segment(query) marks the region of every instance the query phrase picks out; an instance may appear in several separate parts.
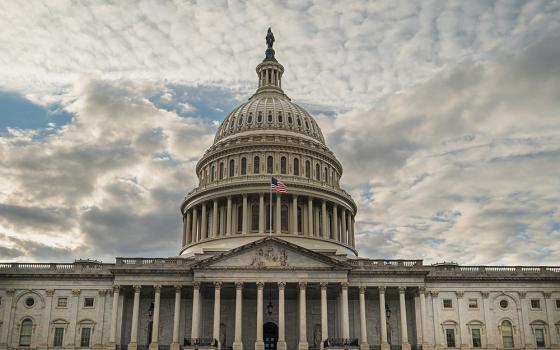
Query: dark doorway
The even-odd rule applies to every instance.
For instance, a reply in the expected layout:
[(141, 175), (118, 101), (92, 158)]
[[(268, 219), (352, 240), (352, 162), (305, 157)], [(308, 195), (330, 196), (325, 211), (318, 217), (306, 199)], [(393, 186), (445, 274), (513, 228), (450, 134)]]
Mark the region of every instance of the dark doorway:
[(276, 324), (272, 322), (268, 322), (263, 325), (264, 348), (266, 350), (276, 350), (277, 348), (278, 334), (278, 328)]

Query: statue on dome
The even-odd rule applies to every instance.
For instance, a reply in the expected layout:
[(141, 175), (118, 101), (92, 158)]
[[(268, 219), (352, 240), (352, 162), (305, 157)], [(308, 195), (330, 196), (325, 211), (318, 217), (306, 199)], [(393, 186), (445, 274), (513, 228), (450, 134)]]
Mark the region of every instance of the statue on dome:
[(268, 31), (266, 37), (266, 41), (268, 49), (272, 49), (275, 39), (270, 27), (269, 26)]

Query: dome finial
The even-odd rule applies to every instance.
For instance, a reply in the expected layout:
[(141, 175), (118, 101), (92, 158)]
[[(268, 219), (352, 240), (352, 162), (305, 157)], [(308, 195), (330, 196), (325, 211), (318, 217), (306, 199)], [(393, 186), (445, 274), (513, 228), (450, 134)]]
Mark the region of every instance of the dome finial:
[(270, 27), (269, 27), (267, 32), (266, 39), (267, 49), (265, 53), (265, 57), (264, 61), (276, 61), (275, 56), (274, 58), (275, 52), (273, 46), (275, 40), (274, 36)]

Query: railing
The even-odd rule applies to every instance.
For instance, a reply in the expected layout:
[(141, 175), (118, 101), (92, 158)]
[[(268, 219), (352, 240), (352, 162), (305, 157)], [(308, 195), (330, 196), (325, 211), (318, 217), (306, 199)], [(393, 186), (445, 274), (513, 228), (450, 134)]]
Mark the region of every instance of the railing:
[(99, 262), (78, 262), (80, 261), (72, 263), (0, 263), (0, 270), (22, 270), (45, 271), (61, 271), (84, 270), (103, 270), (103, 264)]
[(470, 274), (468, 273), (477, 274), (504, 274), (502, 273), (511, 274), (529, 274), (552, 273), (560, 273), (560, 267), (554, 266), (471, 266), (449, 265), (442, 265), (438, 266), (431, 266), (430, 268), (437, 272), (453, 271), (453, 273), (460, 272)]
[(351, 265), (359, 267), (423, 267), (423, 260), (381, 260), (357, 259), (355, 260), (347, 260)]
[(136, 265), (140, 266), (145, 265), (182, 265), (184, 259), (176, 258), (128, 258), (116, 257), (116, 265)]
[(326, 348), (341, 348), (354, 347), (358, 347), (359, 345), (358, 338), (329, 338), (325, 340), (323, 344), (325, 349)]
[(218, 341), (214, 338), (208, 337), (210, 338), (185, 338), (184, 341), (184, 346), (199, 347), (217, 347), (218, 345)]

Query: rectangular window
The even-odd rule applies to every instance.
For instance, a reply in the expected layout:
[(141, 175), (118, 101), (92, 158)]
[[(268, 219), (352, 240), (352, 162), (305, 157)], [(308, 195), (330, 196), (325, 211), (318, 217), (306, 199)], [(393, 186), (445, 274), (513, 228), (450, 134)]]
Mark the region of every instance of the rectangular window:
[(452, 307), (452, 300), (450, 299), (443, 299), (443, 307), (447, 309), (453, 308)]
[(446, 329), (446, 335), (447, 347), (450, 348), (455, 348), (455, 336), (454, 329)]
[(93, 307), (94, 305), (94, 298), (90, 297), (86, 297), (85, 299), (84, 297), (84, 307)]
[(56, 347), (62, 347), (63, 342), (64, 328), (55, 327), (54, 336), (53, 346)]
[(536, 343), (537, 348), (544, 348), (545, 346), (544, 329), (542, 328), (538, 328), (534, 330), (534, 331)]
[(560, 309), (560, 299), (557, 299), (555, 300), (556, 304), (556, 308), (559, 309)]
[(540, 309), (540, 300), (538, 299), (531, 299), (531, 308), (534, 309)]
[(478, 307), (478, 300), (476, 299), (469, 299), (469, 301), (468, 305), (470, 309), (477, 309)]
[(81, 329), (81, 333), (80, 346), (83, 347), (89, 347), (90, 343), (90, 340), (91, 328), (87, 327), (85, 327)]
[(59, 297), (57, 300), (57, 307), (67, 307), (67, 303), (68, 299), (65, 297)]
[(481, 330), (479, 329), (472, 329), (472, 342), (473, 348), (481, 348)]

